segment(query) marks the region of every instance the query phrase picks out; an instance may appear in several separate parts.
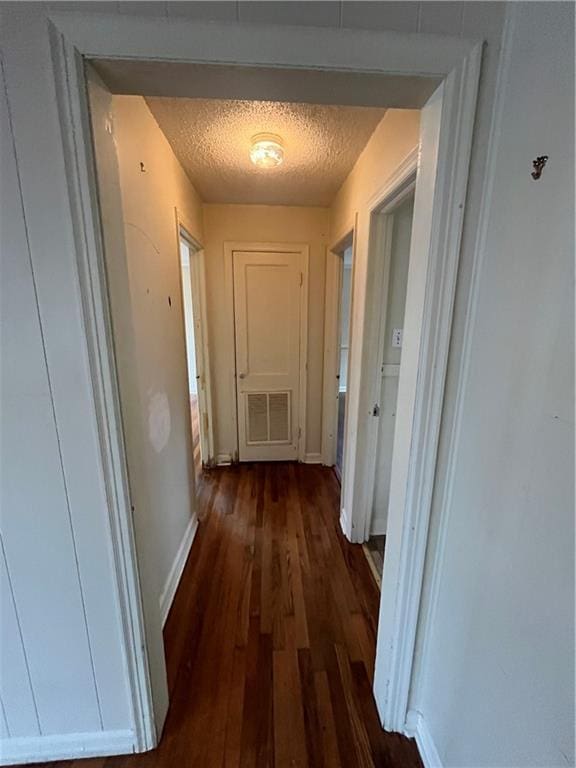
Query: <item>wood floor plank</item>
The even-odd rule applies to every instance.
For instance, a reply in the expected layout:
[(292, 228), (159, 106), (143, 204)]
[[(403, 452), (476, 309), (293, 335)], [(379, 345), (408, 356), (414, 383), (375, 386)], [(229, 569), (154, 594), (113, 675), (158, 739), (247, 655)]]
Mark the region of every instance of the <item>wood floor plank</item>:
[(311, 768), (325, 767), (322, 738), (322, 730), (318, 707), (310, 650), (304, 647), (298, 650), (298, 662), (301, 691), (301, 701), (303, 709), (308, 761)]
[(226, 715), (226, 726), (224, 760), (224, 768), (239, 768), (240, 764), (242, 740), (242, 719), (244, 704), (244, 696), (246, 672), (246, 647), (235, 649), (230, 695), (228, 701), (228, 707)]
[(273, 701), (272, 656), (273, 652), (271, 634), (260, 633), (260, 625), (258, 619), (251, 619), (250, 626), (244, 699), (240, 767), (245, 768), (271, 768), (274, 764)]
[(314, 685), (318, 710), (318, 718), (321, 730), (322, 750), (323, 765), (327, 768), (339, 768), (343, 764), (340, 757), (336, 728), (330, 695), (330, 688), (326, 671), (323, 670), (318, 672), (314, 672)]
[(372, 758), (372, 751), (359, 699), (355, 694), (352, 673), (350, 667), (350, 661), (345, 647), (337, 645), (335, 651), (347, 709), (358, 760), (357, 764), (363, 768), (374, 768), (375, 764)]
[(200, 525), (164, 630), (171, 705), (158, 749), (145, 754), (58, 763), (59, 768), (326, 768), (422, 768), (414, 741), (382, 731), (371, 691), (380, 596), (361, 548), (346, 541), (339, 526), (339, 486), (332, 471), (318, 466), (272, 463), (243, 465), (202, 472), (197, 491)]
[(282, 650), (275, 650), (273, 654), (274, 716), (274, 730), (275, 764), (276, 768), (307, 768), (308, 764), (305, 729), (302, 706), (302, 696), (297, 657), (295, 648), (288, 647)]

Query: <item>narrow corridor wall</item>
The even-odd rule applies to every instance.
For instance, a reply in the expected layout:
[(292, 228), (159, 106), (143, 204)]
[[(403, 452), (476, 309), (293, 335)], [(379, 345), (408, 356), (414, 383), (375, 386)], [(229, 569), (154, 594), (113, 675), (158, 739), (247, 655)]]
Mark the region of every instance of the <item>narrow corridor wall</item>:
[[(190, 433), (190, 422), (177, 212), (192, 236), (202, 241), (201, 202), (142, 98), (116, 95), (111, 101), (113, 137), (117, 155), (124, 229), (126, 265), (119, 266), (120, 253), (106, 253), (109, 276), (120, 379), (127, 363), (136, 367), (136, 382), (139, 398), (138, 410), (124, 411), (125, 432), (130, 433), (135, 419), (139, 420), (141, 469), (129, 465), (132, 485), (142, 482), (150, 512), (146, 531), (136, 532), (153, 540), (159, 599), (165, 587), (177, 552), (195, 508)], [(100, 123), (107, 113), (95, 114), (95, 133), (102, 133), (107, 127)], [(121, 336), (130, 323), (131, 339)], [(131, 351), (125, 348), (129, 340), (135, 346)]]
[(230, 396), (230, 383), (234, 368), (234, 360), (230, 358), (227, 294), (225, 288), (224, 242), (250, 242), (302, 243), (310, 246), (308, 316), (308, 371), (306, 452), (311, 460), (320, 461), (321, 435), (325, 257), (328, 238), (329, 212), (326, 208), (278, 206), (204, 204), (204, 220), (208, 324), (211, 358), (216, 456), (225, 461), (234, 453), (236, 445), (232, 416), (235, 403)]
[(114, 340), (133, 515), (157, 723), (160, 729), (168, 705), (162, 627), (197, 526), (187, 368), (177, 214), (191, 235), (202, 241), (201, 202), (141, 97), (112, 97), (93, 71), (89, 71), (89, 89)]

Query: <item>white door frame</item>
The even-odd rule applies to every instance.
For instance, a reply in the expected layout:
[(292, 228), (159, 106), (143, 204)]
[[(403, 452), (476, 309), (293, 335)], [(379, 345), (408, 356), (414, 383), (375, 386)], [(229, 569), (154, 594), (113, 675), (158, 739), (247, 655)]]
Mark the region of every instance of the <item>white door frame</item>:
[[(425, 312), (419, 355), (419, 385), (414, 402), (414, 426), (404, 508), (388, 539), (378, 639), (375, 696), (383, 725), (388, 730), (405, 731), (412, 671), (447, 361), (482, 50), (482, 42), (432, 35), (313, 28), (236, 25), (138, 17), (49, 10), (45, 44), (50, 45), (63, 153), (56, 158), (37, 157), (43, 173), (64, 159), (71, 218), (61, 222), (76, 253), (80, 299), (83, 305), (89, 358), (109, 502), (110, 529), (134, 717), (134, 751), (152, 747), (159, 739), (154, 724), (154, 708), (142, 611), (121, 425), (119, 418), (117, 379), (109, 320), (109, 305), (103, 275), (103, 256), (82, 57), (126, 58), (165, 61), (380, 73), (393, 79), (397, 89), (399, 77), (434, 77), (443, 82), (437, 103), (438, 155), (421, 157), (421, 165), (433, 176), (427, 209), (428, 235), (418, 244), (428, 255)], [(31, 113), (19, 101), (14, 130), (19, 137), (18, 149), (32, 166), (38, 152), (23, 116)], [(347, 488), (356, 484), (357, 440), (348, 433)], [(33, 196), (27, 204), (27, 216), (43, 221), (42, 201)], [(352, 413), (358, 415), (362, 399), (357, 379), (349, 391)], [(355, 315), (356, 333), (361, 339), (363, 319), (359, 308)], [(162, 628), (146, 626), (148, 632), (160, 633)]]
[(228, 335), (227, 355), (229, 371), (230, 394), (235, 404), (233, 411), (234, 415), (235, 454), (231, 460), (238, 461), (239, 445), (237, 395), (236, 345), (234, 307), (233, 255), (235, 251), (250, 252), (274, 252), (299, 256), (303, 276), (300, 293), (300, 341), (299, 364), (299, 405), (298, 460), (304, 462), (306, 447), (307, 388), (308, 311), (309, 251), (308, 244), (290, 243), (272, 243), (231, 241), (224, 243), (224, 268), (225, 272), (224, 285), (226, 300)]
[(200, 442), (203, 465), (210, 467), (215, 464), (213, 430), (212, 398), (206, 300), (205, 263), (205, 256), (202, 244), (190, 234), (190, 230), (186, 225), (185, 220), (180, 211), (176, 208), (176, 217), (179, 240), (184, 239), (190, 247), (191, 256), (190, 261), (190, 273), (194, 319), (194, 324), (200, 328), (199, 339), (195, 331), (194, 345), (196, 354), (196, 365), (200, 386), (198, 394)]
[[(351, 341), (352, 309), (354, 274), (354, 229), (327, 249), (325, 276), (324, 340), (323, 351), (324, 356), (323, 375), (322, 420), (322, 446), (321, 450), (322, 464), (326, 466), (335, 466), (337, 445), (339, 379), (341, 324), (341, 298), (343, 265), (342, 252), (351, 245), (353, 251), (352, 266), (350, 320), (349, 338)], [(344, 480), (344, 458), (340, 480), (342, 487)]]
[[(366, 384), (364, 410), (373, 413), (366, 419), (366, 434), (360, 445), (362, 452), (358, 471), (362, 478), (357, 487), (351, 514), (353, 525), (362, 541), (366, 541), (370, 535), (377, 458), (379, 415), (374, 413), (374, 407), (380, 405), (384, 356), (384, 331), (387, 303), (392, 241), (392, 231), (389, 214), (415, 189), (419, 147), (415, 147), (368, 204), (369, 224), (368, 282), (371, 287), (367, 294), (366, 322), (364, 328), (364, 342), (370, 349), (378, 351), (365, 360), (362, 377)], [(418, 372), (417, 368), (410, 371), (414, 380)], [(408, 382), (403, 378), (405, 387)], [(412, 442), (411, 435), (407, 439)]]

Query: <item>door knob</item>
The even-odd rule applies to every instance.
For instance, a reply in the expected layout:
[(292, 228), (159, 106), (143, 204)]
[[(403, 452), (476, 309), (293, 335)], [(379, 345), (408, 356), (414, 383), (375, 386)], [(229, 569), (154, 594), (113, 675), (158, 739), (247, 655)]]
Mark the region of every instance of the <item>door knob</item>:
[(240, 379), (244, 379), (246, 375), (244, 372), (240, 372), (242, 373), (239, 373), (239, 377)]

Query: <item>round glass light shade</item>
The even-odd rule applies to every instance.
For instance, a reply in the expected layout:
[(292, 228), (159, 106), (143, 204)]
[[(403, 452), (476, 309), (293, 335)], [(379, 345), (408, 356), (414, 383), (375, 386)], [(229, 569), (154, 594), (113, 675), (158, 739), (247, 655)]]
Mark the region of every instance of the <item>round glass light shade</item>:
[(258, 134), (252, 138), (252, 144), (250, 152), (251, 161), (258, 167), (263, 168), (273, 168), (278, 166), (283, 162), (284, 156), (284, 152), (281, 138), (274, 134)]

